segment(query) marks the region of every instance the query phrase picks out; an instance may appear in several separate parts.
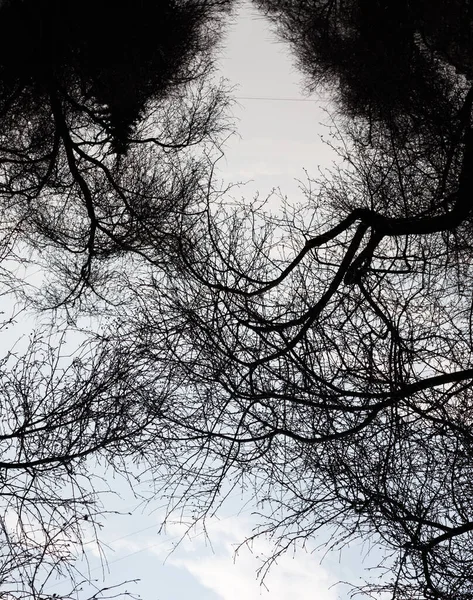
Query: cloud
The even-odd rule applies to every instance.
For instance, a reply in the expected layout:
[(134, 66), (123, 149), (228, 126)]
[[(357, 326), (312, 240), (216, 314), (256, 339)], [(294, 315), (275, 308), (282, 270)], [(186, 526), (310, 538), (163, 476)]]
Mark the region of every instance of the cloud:
[[(274, 564), (265, 578), (263, 584), (257, 579), (256, 572), (262, 565), (265, 558), (271, 555), (272, 546), (270, 542), (262, 538), (255, 540), (251, 546), (243, 546), (236, 550), (241, 542), (251, 534), (251, 523), (240, 516), (220, 520), (211, 519), (206, 523), (207, 539), (201, 532), (184, 541), (166, 561), (170, 565), (187, 570), (199, 583), (218, 595), (222, 600), (289, 600), (295, 598), (299, 600), (334, 600), (338, 597), (335, 588), (329, 589), (337, 580), (320, 564), (320, 555), (308, 553), (302, 550), (286, 553)], [(163, 548), (156, 547), (154, 553), (162, 556)]]
[[(236, 516), (210, 517), (205, 521), (205, 531), (202, 527), (189, 530), (184, 523), (168, 522), (165, 531), (156, 536), (160, 520), (154, 514), (152, 520), (156, 523), (141, 527), (145, 523), (136, 524), (136, 531), (120, 535), (119, 528), (109, 532), (109, 543), (105, 545), (109, 565), (123, 577), (126, 569), (129, 577), (141, 578), (143, 582), (142, 597), (148, 597), (151, 580), (160, 579), (160, 599), (175, 600), (191, 596), (200, 600), (290, 600), (336, 600), (342, 592), (339, 586), (333, 586), (342, 577), (337, 566), (329, 558), (320, 565), (321, 553), (310, 553), (300, 549), (295, 552), (291, 550), (281, 556), (271, 568), (262, 583), (256, 576), (266, 558), (270, 557), (273, 549), (271, 542), (263, 538), (258, 538), (250, 545), (239, 545), (251, 535), (256, 520), (247, 513), (240, 513)], [(91, 543), (88, 547), (90, 560), (104, 556)], [(96, 562), (91, 561), (94, 571)]]

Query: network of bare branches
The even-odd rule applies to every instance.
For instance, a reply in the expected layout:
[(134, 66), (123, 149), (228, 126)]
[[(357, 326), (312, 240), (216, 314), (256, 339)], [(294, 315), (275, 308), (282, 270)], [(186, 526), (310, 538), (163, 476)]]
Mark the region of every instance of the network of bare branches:
[(471, 232), (473, 180), (472, 91), (459, 76), (446, 120), (430, 117), (418, 122), (414, 113), (382, 121), (365, 118), (338, 120), (334, 136), (343, 163), (327, 177), (306, 184), (307, 206), (286, 208), (278, 217), (266, 214), (257, 203), (238, 206), (209, 197), (208, 209), (181, 244), (182, 273), (140, 287), (129, 335), (143, 341), (142, 350), (151, 370), (154, 357), (165, 354), (174, 372), (183, 375), (182, 399), (168, 416), (186, 443), (176, 466), (174, 501), (200, 503), (204, 515), (227, 479), (258, 490), (257, 497), (270, 507), (262, 532), (272, 535), (282, 549), (331, 528), (334, 549), (360, 537), (376, 539), (386, 550), (384, 582), (353, 590), (378, 597), (385, 592), (395, 599), (429, 598), (464, 600), (473, 598), (472, 410), (471, 391), (473, 383), (471, 274)]
[[(209, 157), (229, 130), (228, 114), (229, 98), (223, 84), (210, 83), (211, 58), (210, 51), (218, 36), (218, 16), (227, 3), (198, 0), (154, 7), (152, 14), (133, 10), (133, 19), (126, 18), (127, 12), (115, 11), (116, 29), (104, 25), (109, 4), (101, 2), (97, 20), (87, 20), (88, 27), (68, 30), (81, 24), (69, 14), (69, 3), (16, 3), (3, 5), (1, 27), (9, 34), (0, 38), (7, 45), (22, 18), (30, 35), (18, 56), (3, 50), (0, 68), (0, 196), (2, 204), (1, 230), (11, 258), (16, 244), (34, 253), (33, 264), (47, 267), (50, 305), (72, 304), (90, 288), (98, 293), (103, 283), (112, 279), (117, 264), (126, 253), (145, 254), (157, 265), (168, 262), (175, 249), (179, 214), (194, 209), (193, 204), (207, 183), (211, 169)], [(109, 128), (115, 107), (89, 87), (100, 81), (104, 85), (119, 75), (136, 77), (136, 82), (115, 82), (121, 89), (111, 91), (114, 101), (133, 101), (135, 105), (122, 133), (123, 152), (117, 152), (117, 137)], [(142, 22), (153, 23), (153, 15), (167, 33), (160, 38), (163, 45), (151, 48), (150, 32), (136, 32)], [(106, 53), (119, 46), (133, 64), (135, 60), (146, 66), (145, 73)], [(165, 68), (160, 62), (170, 53), (172, 58)], [(120, 39), (128, 32), (130, 36), (125, 46)], [(90, 52), (97, 56), (97, 61), (87, 60)], [(54, 62), (48, 44), (54, 44)], [(182, 39), (173, 33), (182, 29)]]
[[(171, 2), (120, 4), (109, 2), (5, 2), (0, 5), (0, 272), (2, 297), (14, 293), (5, 303), (40, 307), (43, 326), (23, 349), (24, 343), (2, 357), (0, 367), (0, 595), (10, 600), (85, 597), (82, 584), (91, 577), (78, 569), (85, 539), (93, 540), (108, 508), (103, 503), (108, 482), (98, 476), (105, 471), (127, 476), (140, 466), (157, 470), (171, 433), (160, 413), (181, 384), (156, 362), (151, 380), (133, 344), (110, 314), (110, 307), (128, 301), (122, 278), (137, 265), (151, 265), (156, 278), (162, 269), (169, 273), (179, 267), (178, 257), (184, 236), (183, 220), (201, 208), (221, 142), (229, 133), (229, 96), (223, 83), (212, 81), (212, 49), (217, 43), (228, 1), (186, 0)], [(88, 333), (74, 326), (81, 309), (99, 318)], [(92, 598), (127, 597), (121, 589), (96, 588)], [(113, 324), (113, 337), (95, 335), (106, 313)], [(50, 591), (57, 579), (72, 582)]]
[[(13, 559), (1, 566), (13, 597), (33, 591), (39, 597), (52, 574), (71, 569), (82, 531), (96, 523), (102, 511), (92, 491), (90, 460), (99, 459), (125, 475), (133, 461), (144, 466), (173, 509), (181, 507), (202, 518), (221, 501), (222, 490), (240, 484), (266, 506), (260, 531), (276, 540), (275, 556), (294, 544), (331, 532), (331, 548), (340, 548), (356, 538), (376, 540), (385, 550), (383, 580), (352, 591), (378, 598), (460, 600), (473, 599), (473, 427), (472, 234), (473, 150), (471, 66), (471, 12), (469, 3), (457, 1), (448, 15), (440, 3), (408, 2), (276, 2), (260, 1), (294, 47), (305, 71), (331, 83), (340, 106), (334, 122), (332, 144), (339, 152), (341, 166), (317, 180), (307, 177), (304, 206), (284, 204), (278, 213), (269, 213), (261, 202), (232, 202), (215, 180), (215, 165), (226, 130), (227, 95), (200, 82), (168, 92), (169, 103), (151, 95), (128, 123), (125, 151), (116, 153), (117, 139), (99, 105), (106, 102), (92, 82), (96, 74), (41, 79), (41, 93), (26, 84), (1, 88), (0, 157), (4, 265), (19, 243), (31, 248), (34, 263), (48, 267), (49, 306), (84, 308), (80, 301), (93, 299), (111, 321), (67, 362), (50, 339), (35, 341), (25, 356), (8, 356), (2, 368), (2, 496), (6, 507), (2, 538)], [(447, 32), (459, 31), (454, 43)]]

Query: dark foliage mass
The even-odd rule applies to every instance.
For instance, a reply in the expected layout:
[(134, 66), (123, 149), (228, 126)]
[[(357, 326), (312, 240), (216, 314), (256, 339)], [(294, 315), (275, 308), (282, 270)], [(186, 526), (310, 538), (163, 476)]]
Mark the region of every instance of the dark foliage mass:
[[(199, 79), (210, 66), (209, 45), (218, 33), (221, 2), (153, 4), (163, 15), (154, 22), (144, 1), (132, 17), (120, 7), (113, 29), (103, 2), (76, 18), (60, 3), (42, 3), (54, 20), (41, 21), (32, 2), (4, 3), (0, 10), (11, 24), (28, 15), (22, 26), (29, 40), (14, 57), (3, 49), (14, 43), (12, 31), (2, 24), (7, 42), (2, 37), (0, 132), (3, 286), (27, 297), (24, 282), (12, 279), (10, 264), (23, 256), (46, 271), (43, 302), (71, 320), (86, 310), (101, 314), (100, 333), (81, 332), (82, 345), (69, 362), (53, 337), (36, 339), (24, 356), (9, 355), (1, 366), (2, 414), (2, 499), (6, 508), (1, 542), (8, 552), (0, 568), (2, 583), (12, 597), (44, 596), (45, 583), (57, 572), (73, 574), (81, 531), (100, 520), (101, 508), (92, 489), (94, 459), (120, 473), (143, 468), (167, 496), (170, 508), (190, 508), (192, 518), (204, 517), (231, 485), (250, 490), (263, 508), (261, 531), (279, 542), (275, 554), (313, 537), (335, 549), (361, 537), (383, 546), (382, 577), (352, 591), (374, 598), (461, 600), (473, 599), (473, 305), (471, 291), (473, 244), (472, 16), (469, 2), (257, 1), (297, 55), (310, 85), (328, 84), (338, 104), (331, 142), (340, 155), (339, 167), (317, 179), (307, 178), (304, 206), (285, 204), (271, 215), (258, 200), (235, 203), (216, 181), (215, 168), (226, 127), (227, 96)], [(152, 42), (152, 29), (177, 32)], [(69, 25), (51, 30), (55, 18)], [(124, 86), (131, 90), (130, 97), (115, 93)]]
[(212, 67), (210, 51), (217, 38), (226, 1), (190, 0), (186, 2), (141, 3), (133, 7), (106, 2), (80, 3), (47, 1), (4, 3), (0, 10), (0, 191), (2, 202), (4, 240), (20, 239), (36, 250), (36, 261), (48, 263), (48, 272), (58, 273), (61, 291), (51, 287), (51, 303), (74, 300), (86, 286), (91, 287), (108, 272), (110, 261), (131, 249), (138, 252), (153, 245), (153, 260), (160, 262), (172, 253), (174, 231), (173, 216), (190, 203), (206, 176), (208, 162), (192, 149), (213, 143), (225, 128), (224, 111), (228, 103), (222, 88), (210, 87), (206, 78)]
[(473, 75), (472, 55), (473, 47), (472, 23), (473, 15), (469, 0), (425, 2), (421, 0), (393, 2), (389, 0), (310, 0), (304, 3), (297, 0), (256, 0), (258, 4), (275, 24), (282, 37), (289, 42), (300, 66), (307, 75), (309, 88), (325, 83), (332, 86), (345, 111), (377, 117), (399, 115), (406, 112), (421, 112), (431, 110), (439, 101), (444, 120), (448, 118), (443, 102), (443, 96), (452, 91), (451, 76), (463, 75), (469, 77)]
[(125, 154), (134, 126), (142, 114), (149, 99), (165, 97), (177, 86), (202, 76), (209, 67), (209, 51), (215, 40), (218, 28), (217, 14), (229, 4), (224, 0), (171, 0), (127, 2), (116, 3), (108, 0), (76, 2), (53, 0), (6, 1), (1, 8), (0, 35), (0, 87), (3, 105), (15, 105), (25, 113), (39, 111), (39, 105), (51, 103), (53, 95), (59, 96), (90, 120), (92, 125), (98, 125), (106, 131), (115, 152)]

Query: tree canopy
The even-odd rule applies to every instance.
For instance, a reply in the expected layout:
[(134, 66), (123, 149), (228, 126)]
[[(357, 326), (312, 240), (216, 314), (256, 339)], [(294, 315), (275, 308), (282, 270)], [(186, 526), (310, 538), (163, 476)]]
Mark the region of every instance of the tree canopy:
[[(169, 249), (174, 235), (173, 216), (193, 201), (210, 168), (205, 155), (227, 129), (225, 111), (229, 103), (222, 86), (210, 85), (212, 43), (216, 42), (226, 1), (192, 0), (185, 2), (142, 3), (131, 11), (126, 3), (118, 9), (110, 2), (82, 4), (78, 15), (75, 3), (46, 1), (7, 3), (1, 7), (0, 58), (0, 192), (2, 196), (4, 240), (17, 238), (38, 252), (34, 260), (48, 264), (47, 272), (56, 271), (64, 293), (55, 304), (78, 297), (83, 289), (103, 279), (111, 261), (130, 249), (137, 252), (152, 245), (153, 260), (163, 260), (155, 253), (160, 245)], [(9, 51), (20, 30), (25, 34), (17, 54)]]
[(471, 2), (460, 0), (448, 3), (440, 2), (373, 0), (311, 0), (307, 2), (296, 0), (255, 0), (257, 4), (274, 23), (279, 33), (290, 45), (300, 67), (306, 75), (309, 89), (325, 84), (329, 85), (342, 106), (342, 111), (382, 118), (397, 116), (401, 118), (406, 112), (420, 115), (427, 111), (432, 111), (437, 103), (441, 118), (448, 120), (445, 96), (452, 91), (452, 80), (457, 80), (459, 76), (472, 77), (471, 57), (473, 41), (471, 27)]
[(12, 106), (23, 113), (38, 110), (38, 103), (51, 103), (55, 94), (107, 134), (113, 151), (125, 154), (134, 126), (142, 115), (148, 99), (166, 97), (175, 87), (202, 77), (211, 66), (210, 51), (216, 41), (220, 27), (219, 14), (230, 5), (227, 0), (163, 0), (159, 2), (117, 3), (105, 0), (76, 3), (51, 0), (23, 0), (19, 2), (7, 1), (1, 8), (0, 77), (3, 105)]
[[(196, 210), (207, 187), (221, 140), (229, 133), (227, 111), (230, 101), (223, 85), (211, 81), (213, 48), (217, 42), (228, 2), (200, 0), (117, 5), (111, 2), (85, 3), (23, 1), (0, 5), (0, 112), (1, 294), (14, 293), (19, 304), (42, 310), (42, 325), (22, 351), (18, 349), (3, 356), (0, 371), (1, 466), (0, 595), (19, 599), (57, 597), (47, 589), (59, 574), (71, 581), (70, 597), (79, 594), (82, 575), (76, 568), (85, 533), (94, 534), (105, 511), (99, 491), (107, 488), (96, 471), (107, 468), (124, 475), (137, 463), (158, 466), (166, 436), (159, 414), (160, 398), (170, 400), (176, 383), (165, 369), (160, 375), (156, 361), (152, 378), (145, 377), (132, 344), (117, 339), (120, 323), (113, 324), (114, 339), (99, 334), (102, 319), (115, 320), (111, 307), (127, 302), (125, 283), (132, 262), (151, 264), (155, 273), (173, 270), (185, 232), (180, 227), (183, 216)], [(84, 314), (95, 316), (95, 327), (87, 332), (75, 323)], [(38, 267), (41, 271), (41, 294), (28, 281)], [(11, 323), (8, 314), (1, 326), (6, 331)]]
[[(357, 538), (377, 540), (385, 550), (383, 580), (352, 591), (378, 598), (460, 600), (473, 599), (473, 466), (472, 239), (473, 150), (471, 65), (472, 17), (469, 3), (299, 1), (259, 0), (259, 4), (293, 48), (310, 84), (329, 84), (337, 103), (333, 143), (340, 155), (340, 166), (318, 179), (307, 178), (305, 206), (284, 205), (279, 213), (270, 214), (258, 200), (235, 203), (215, 179), (214, 168), (227, 127), (225, 93), (195, 80), (199, 43), (190, 52), (192, 70), (175, 71), (183, 50), (173, 46), (131, 51), (127, 65), (146, 57), (121, 142), (111, 121), (115, 108), (98, 84), (100, 66), (104, 87), (116, 85), (119, 69), (102, 46), (105, 17), (98, 16), (80, 44), (71, 33), (62, 41), (64, 61), (40, 59), (40, 69), (17, 56), (21, 69), (3, 64), (0, 191), (4, 216), (4, 261), (22, 243), (32, 250), (32, 262), (44, 265), (48, 274), (46, 304), (71, 318), (93, 310), (109, 322), (85, 338), (83, 349), (68, 366), (59, 360), (49, 340), (36, 342), (22, 358), (7, 357), (2, 375), (5, 405), (3, 496), (19, 517), (15, 536), (5, 528), (3, 539), (16, 559), (2, 567), (12, 582), (23, 581), (22, 593), (40, 593), (49, 568), (71, 568), (72, 558), (56, 544), (37, 542), (38, 558), (31, 554), (31, 529), (23, 527), (25, 513), (34, 527), (54, 538), (57, 514), (61, 514), (60, 540), (77, 537), (84, 520), (99, 518), (84, 486), (77, 507), (65, 493), (92, 474), (87, 457), (98, 457), (124, 473), (133, 461), (143, 465), (166, 490), (171, 508), (191, 506), (195, 518), (204, 517), (225, 486), (244, 486), (266, 507), (260, 531), (277, 539), (276, 555), (302, 539), (332, 537), (328, 545), (337, 549)], [(225, 3), (166, 3), (164, 23), (198, 7), (206, 19)], [(65, 491), (57, 500), (48, 481), (60, 476)], [(107, 34), (117, 46), (127, 30), (123, 24)], [(170, 75), (155, 66), (169, 52)], [(87, 66), (87, 52), (100, 58), (92, 69)], [(47, 3), (48, 9), (64, 13), (59, 4)], [(20, 5), (5, 5), (12, 16)]]
[[(173, 418), (195, 456), (199, 448), (213, 459), (199, 469), (203, 491), (214, 480), (214, 492), (225, 476), (253, 482), (259, 499), (270, 505), (268, 521), (261, 529), (275, 536), (283, 549), (332, 527), (334, 548), (360, 536), (377, 540), (388, 550), (385, 566), (389, 574), (379, 586), (369, 582), (362, 592), (399, 598), (472, 598), (473, 590), (471, 474), (471, 387), (472, 383), (470, 266), (473, 135), (471, 128), (472, 89), (467, 64), (469, 37), (464, 23), (458, 30), (466, 34), (448, 45), (440, 27), (435, 37), (425, 14), (403, 13), (403, 4), (291, 3), (265, 3), (283, 35), (292, 41), (306, 71), (330, 81), (341, 104), (335, 121), (342, 166), (324, 179), (308, 180), (306, 207), (289, 207), (276, 219), (249, 202), (237, 209), (213, 199), (194, 236), (201, 244), (183, 244), (184, 278), (175, 277), (146, 291), (140, 302), (148, 348), (162, 349), (162, 322), (164, 318), (174, 370), (184, 371), (189, 387)], [(453, 16), (472, 26), (466, 5)], [(401, 63), (390, 80), (391, 50)], [(353, 45), (343, 53), (337, 45), (343, 41)], [(387, 25), (393, 26), (392, 39), (384, 37)], [(157, 302), (162, 287), (171, 290)], [(438, 9), (437, 19), (452, 18)], [(331, 31), (340, 32), (329, 46)], [(316, 20), (318, 8), (326, 21)], [(393, 95), (394, 88), (410, 92)]]

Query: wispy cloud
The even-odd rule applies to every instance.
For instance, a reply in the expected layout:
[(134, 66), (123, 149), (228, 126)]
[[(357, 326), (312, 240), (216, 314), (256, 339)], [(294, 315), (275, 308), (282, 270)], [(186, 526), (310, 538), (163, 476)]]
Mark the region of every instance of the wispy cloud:
[[(236, 550), (243, 539), (251, 534), (251, 523), (240, 516), (220, 520), (212, 519), (206, 524), (208, 538), (200, 534), (185, 539), (175, 552), (168, 557), (167, 563), (186, 570), (201, 584), (224, 600), (287, 600), (295, 598), (299, 600), (335, 600), (337, 596), (336, 590), (330, 587), (337, 581), (320, 563), (320, 556), (300, 550), (294, 553), (289, 552), (278, 559), (265, 578), (263, 583), (257, 579), (256, 572), (266, 558), (271, 554), (272, 548), (271, 543), (262, 538), (256, 540), (249, 546), (243, 546)], [(162, 556), (165, 549), (161, 546), (151, 550), (156, 554)]]

